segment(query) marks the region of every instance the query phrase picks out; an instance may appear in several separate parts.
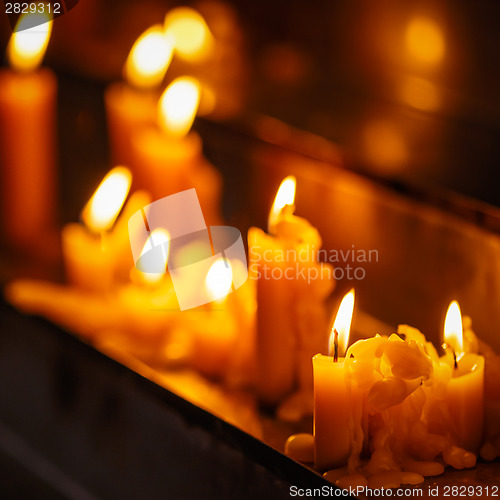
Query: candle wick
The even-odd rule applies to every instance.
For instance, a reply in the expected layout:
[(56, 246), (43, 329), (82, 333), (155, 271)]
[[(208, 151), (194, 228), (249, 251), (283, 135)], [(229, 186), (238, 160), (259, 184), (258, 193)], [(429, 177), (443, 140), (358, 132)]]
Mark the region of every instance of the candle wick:
[(334, 362), (338, 362), (338, 332), (335, 328), (334, 331), (334, 353), (333, 360)]
[(446, 343), (444, 343), (443, 342), (442, 347), (445, 351), (445, 352), (449, 350), (452, 354), (454, 363), (454, 368), (456, 369), (458, 368), (458, 364), (457, 357), (455, 350), (450, 346)]
[(454, 368), (456, 369), (458, 368), (457, 357), (454, 349), (451, 349), (452, 351), (454, 362)]

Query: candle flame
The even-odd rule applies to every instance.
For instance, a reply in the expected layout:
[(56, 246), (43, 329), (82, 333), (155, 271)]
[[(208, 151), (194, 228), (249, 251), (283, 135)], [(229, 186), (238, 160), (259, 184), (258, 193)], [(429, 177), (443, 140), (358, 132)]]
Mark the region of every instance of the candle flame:
[(152, 88), (157, 86), (162, 82), (173, 55), (173, 43), (171, 38), (165, 35), (162, 25), (158, 24), (151, 27), (141, 34), (134, 44), (130, 52), (124, 67), (124, 77), (130, 84), (140, 88)]
[(294, 176), (287, 176), (282, 182), (278, 190), (271, 209), (268, 220), (268, 230), (273, 235), (275, 226), (278, 221), (283, 210), (287, 206), (293, 206), (295, 200), (296, 184), (296, 180)]
[(331, 357), (334, 353), (335, 347), (334, 349), (335, 330), (338, 334), (338, 351), (339, 355), (344, 355), (346, 351), (349, 339), (350, 330), (353, 313), (355, 298), (355, 292), (352, 288), (343, 298), (332, 326), (331, 334), (329, 340), (329, 354)]
[(452, 301), (449, 306), (447, 312), (444, 327), (444, 341), (448, 346), (452, 348), (458, 360), (463, 354), (463, 331), (461, 311), (457, 301)]
[(207, 292), (212, 299), (221, 301), (224, 300), (230, 291), (232, 286), (233, 276), (232, 268), (229, 262), (225, 259), (221, 257), (214, 262), (207, 273), (205, 284)]
[[(141, 253), (141, 256), (156, 247), (161, 246), (162, 252), (162, 260), (164, 264), (164, 270), (166, 271), (170, 248), (170, 234), (165, 228), (156, 228), (151, 233), (145, 243)], [(150, 284), (155, 284), (162, 280), (164, 273), (148, 273), (140, 272), (144, 281)]]
[(167, 13), (164, 24), (165, 28), (165, 33), (173, 37), (176, 54), (183, 59), (190, 61), (198, 61), (203, 59), (209, 55), (213, 47), (213, 37), (203, 17), (194, 9), (187, 7), (178, 7)]
[(106, 175), (82, 212), (82, 218), (87, 227), (96, 232), (101, 232), (109, 229), (114, 223), (124, 203), (130, 189), (132, 178), (130, 171), (125, 167), (115, 167)]
[[(52, 28), (52, 22), (50, 14), (46, 13), (38, 13), (34, 14), (25, 14), (21, 15), (16, 28), (10, 39), (7, 50), (7, 56), (11, 67), (18, 71), (33, 71), (40, 65), (47, 48)], [(23, 28), (23, 26), (32, 25), (34, 18), (30, 16), (36, 16), (40, 20), (35, 20), (37, 25), (30, 28)]]
[(181, 77), (176, 79), (169, 85), (160, 98), (158, 111), (159, 115), (159, 122), (164, 131), (170, 136), (181, 138), (185, 136), (189, 131), (195, 118), (200, 98), (200, 85), (196, 79), (189, 77)]

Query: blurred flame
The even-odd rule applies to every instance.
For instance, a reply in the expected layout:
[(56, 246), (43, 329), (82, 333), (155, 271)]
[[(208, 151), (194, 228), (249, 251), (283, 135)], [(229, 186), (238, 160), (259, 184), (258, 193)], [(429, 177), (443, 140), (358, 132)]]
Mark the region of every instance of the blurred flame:
[(213, 47), (213, 38), (207, 25), (203, 17), (194, 9), (187, 7), (177, 7), (166, 14), (164, 25), (166, 34), (172, 36), (174, 43), (176, 53), (183, 59), (191, 61), (196, 61), (201, 60), (210, 55)]
[(419, 61), (424, 63), (435, 64), (441, 62), (444, 57), (445, 51), (445, 42), (442, 30), (438, 24), (431, 19), (425, 17), (417, 16), (410, 21), (406, 29), (405, 36), (406, 45), (407, 49), (412, 56)]
[[(161, 246), (165, 271), (166, 271), (170, 248), (170, 234), (165, 228), (156, 228), (151, 233), (145, 243), (141, 253), (142, 256), (154, 247)], [(150, 284), (155, 284), (162, 280), (164, 273), (148, 273), (140, 272), (144, 281)]]
[(101, 232), (109, 229), (114, 223), (124, 203), (130, 189), (132, 178), (131, 172), (125, 167), (118, 166), (112, 169), (104, 178), (82, 212), (82, 218), (87, 227), (96, 232)]
[(446, 344), (452, 348), (457, 358), (460, 358), (463, 353), (463, 331), (461, 311), (457, 301), (452, 301), (449, 306), (447, 312), (444, 327), (444, 340)]
[(233, 278), (232, 268), (229, 262), (225, 259), (221, 257), (214, 262), (207, 273), (205, 284), (207, 292), (212, 299), (212, 300), (223, 299), (227, 296), (231, 289)]
[(169, 85), (160, 98), (158, 111), (160, 125), (168, 135), (181, 138), (186, 135), (189, 131), (195, 118), (200, 98), (200, 85), (196, 79), (189, 77), (181, 77), (176, 79)]
[(417, 109), (424, 111), (433, 111), (439, 108), (440, 104), (440, 98), (438, 90), (436, 86), (430, 82), (424, 79), (415, 77), (406, 78), (401, 87), (400, 92), (401, 98), (409, 105)]
[(279, 219), (281, 213), (286, 205), (293, 206), (295, 200), (296, 184), (296, 180), (294, 176), (287, 176), (281, 183), (276, 195), (268, 217), (268, 231), (272, 234), (275, 226)]
[[(20, 17), (16, 27), (16, 31), (11, 36), (7, 49), (7, 56), (11, 67), (19, 71), (33, 71), (40, 65), (47, 48), (52, 28), (52, 22), (50, 13), (37, 13), (33, 14), (24, 14)], [(33, 16), (40, 18), (34, 22), (44, 23), (30, 28), (23, 29), (24, 25), (33, 22)]]
[(334, 331), (338, 331), (338, 350), (339, 356), (345, 355), (349, 339), (350, 330), (353, 313), (355, 298), (355, 292), (352, 288), (343, 298), (333, 324), (329, 341), (329, 355), (333, 357), (334, 349)]
[(141, 34), (134, 44), (129, 54), (124, 67), (124, 78), (132, 85), (142, 88), (149, 88), (157, 86), (162, 82), (173, 55), (173, 44), (171, 39), (165, 35), (162, 25), (158, 24), (151, 27)]

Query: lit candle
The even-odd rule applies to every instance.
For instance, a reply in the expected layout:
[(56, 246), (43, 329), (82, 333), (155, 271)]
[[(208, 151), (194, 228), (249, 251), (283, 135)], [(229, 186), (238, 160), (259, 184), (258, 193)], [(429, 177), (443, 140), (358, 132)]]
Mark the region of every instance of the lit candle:
[(484, 393), (484, 356), (464, 352), (462, 320), (458, 302), (452, 301), (447, 312), (444, 329), (444, 341), (451, 351), (452, 357), (448, 356), (448, 363), (453, 371), (451, 380), (448, 385), (445, 397), (445, 403), (449, 413), (449, 419), (446, 423), (447, 431), (452, 434), (453, 439), (458, 446), (474, 453), (478, 452), (480, 447), (483, 433)]
[(202, 310), (190, 312), (188, 320), (193, 332), (193, 339), (191, 355), (191, 362), (196, 369), (209, 376), (222, 377), (227, 374), (235, 344), (237, 330), (235, 320), (229, 303), (235, 293), (230, 293), (233, 281), (233, 272), (231, 264), (227, 259), (219, 258), (211, 266), (206, 276), (205, 285), (208, 295), (215, 301)]
[[(315, 256), (321, 245), (321, 239), (317, 230), (306, 220), (294, 215), (295, 178), (289, 176), (281, 184), (269, 216), (269, 235), (257, 228), (250, 228), (248, 236), (250, 272), (257, 280), (256, 391), (263, 404), (275, 405), (298, 389), (305, 397), (300, 399), (307, 405), (303, 413), (312, 413), (313, 388), (311, 357), (322, 349), (327, 328), (327, 321), (323, 301), (333, 288), (332, 269), (326, 264), (322, 265), (316, 262)], [(302, 414), (297, 412), (299, 419)]]
[(330, 335), (328, 356), (317, 354), (313, 357), (314, 383), (314, 459), (315, 467), (319, 470), (326, 470), (345, 465), (349, 457), (351, 447), (349, 425), (351, 400), (349, 387), (345, 380), (346, 374), (344, 358), (338, 356), (346, 353), (355, 299), (354, 289), (343, 297)]
[(154, 25), (143, 33), (137, 40), (131, 50), (123, 70), (125, 81), (113, 84), (105, 91), (105, 101), (112, 155), (112, 159), (115, 164), (122, 164), (132, 168), (135, 179), (137, 170), (132, 163), (133, 159), (131, 141), (135, 132), (145, 125), (154, 123), (156, 112), (156, 103), (160, 93), (157, 89), (162, 82), (172, 57), (173, 51), (172, 40), (164, 34), (163, 25)]
[[(47, 236), (55, 227), (56, 174), (55, 169), (55, 116), (57, 83), (54, 74), (46, 68), (38, 69), (48, 44), (52, 25), (48, 14), (21, 15), (17, 29), (11, 37), (7, 50), (8, 59), (12, 69), (0, 70), (0, 158), (2, 169), (2, 215), (6, 238), (10, 245), (26, 250), (47, 240)], [(22, 25), (29, 26), (34, 15), (42, 17), (46, 23), (24, 30)]]
[(180, 77), (172, 82), (163, 93), (158, 104), (158, 126), (146, 127), (133, 137), (134, 162), (139, 168), (137, 172), (137, 184), (141, 187), (148, 189), (156, 199), (192, 188), (196, 190), (205, 219), (208, 224), (220, 223), (219, 207), (221, 190), (221, 175), (202, 155), (202, 142), (200, 136), (191, 129), (198, 107), (200, 96), (200, 87), (198, 81), (189, 77)]
[(130, 189), (131, 179), (130, 171), (124, 167), (115, 167), (105, 177), (83, 210), (82, 217), (84, 224), (69, 224), (63, 228), (62, 236), (63, 254), (67, 277), (71, 284), (89, 290), (107, 290), (112, 286), (115, 270), (114, 263), (116, 256), (112, 242), (114, 237), (109, 233), (124, 203)]

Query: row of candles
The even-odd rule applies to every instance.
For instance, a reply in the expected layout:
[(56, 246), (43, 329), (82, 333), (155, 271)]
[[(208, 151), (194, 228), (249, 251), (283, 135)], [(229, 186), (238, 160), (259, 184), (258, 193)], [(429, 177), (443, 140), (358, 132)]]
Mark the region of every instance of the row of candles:
[[(164, 25), (155, 25), (140, 36), (132, 48), (124, 67), (124, 82), (112, 84), (104, 93), (113, 161), (128, 166), (134, 173), (134, 188), (146, 187), (155, 198), (168, 195), (195, 186), (207, 221), (214, 224), (220, 221), (219, 203), (221, 191), (221, 174), (202, 156), (202, 144), (199, 135), (189, 130), (199, 107), (211, 108), (215, 97), (195, 79), (188, 76), (177, 77), (161, 94), (160, 89), (173, 56), (194, 62), (206, 59), (214, 50), (214, 40), (202, 16), (191, 8), (177, 8), (167, 14)], [(2, 225), (7, 241), (15, 248), (26, 248), (43, 239), (55, 226), (57, 189), (55, 124), (57, 93), (57, 80), (53, 72), (40, 66), (48, 45), (53, 23), (48, 14), (23, 14), (8, 44), (7, 53), (10, 68), (0, 71), (0, 149), (2, 161)], [(25, 29), (34, 24), (30, 16), (40, 17), (40, 25)], [(168, 177), (163, 174), (168, 164)]]
[[(262, 403), (277, 408), (278, 417), (292, 421), (314, 413), (314, 436), (294, 438), (287, 445), (290, 455), (310, 461), (323, 471), (347, 464), (350, 472), (358, 470), (375, 415), (379, 415), (378, 426), (395, 435), (398, 424), (391, 419), (391, 408), (404, 408), (413, 425), (423, 422), (403, 405), (425, 390), (438, 402), (426, 415), (427, 437), (448, 435), (449, 419), (435, 409), (442, 407), (457, 419), (452, 438), (447, 444), (445, 461), (457, 467), (472, 466), (480, 449), (484, 458), (494, 458), (500, 452), (500, 438), (495, 434), (483, 445), (484, 358), (463, 345), (458, 304), (450, 306), (445, 326), (445, 342), (450, 346), (442, 359), (420, 332), (405, 326), (389, 338), (378, 336), (347, 346), (355, 292), (344, 297), (332, 329), (328, 356), (323, 355), (328, 325), (325, 301), (334, 287), (333, 274), (318, 272), (329, 264), (317, 263), (315, 251), (322, 245), (319, 233), (308, 221), (294, 214), (295, 178), (286, 178), (280, 187), (269, 216), (268, 233), (258, 228), (249, 229), (250, 279), (246, 285), (231, 293), (232, 275), (218, 262), (208, 272), (205, 283), (215, 301), (195, 311), (179, 312), (169, 274), (152, 275), (135, 270), (130, 252), (127, 225), (129, 217), (156, 198), (195, 187), (208, 223), (218, 223), (221, 182), (218, 172), (203, 158), (201, 139), (190, 129), (201, 98), (200, 84), (188, 77), (173, 81), (160, 97), (159, 90), (175, 46), (162, 25), (153, 27), (138, 39), (124, 68), (127, 81), (110, 86), (105, 96), (113, 155), (128, 167), (115, 167), (105, 178), (82, 212), (82, 223), (67, 225), (62, 232), (63, 256), (70, 288), (30, 282), (16, 282), (5, 290), (9, 300), (25, 310), (44, 314), (97, 341), (113, 336), (144, 359), (154, 352), (157, 361), (175, 359), (171, 346), (188, 340), (187, 360), (204, 373), (226, 379), (229, 369), (242, 384), (250, 385)], [(46, 185), (53, 176), (52, 125), (56, 87), (54, 76), (46, 70), (35, 71), (47, 44), (51, 23), (46, 23), (46, 37), (23, 36), (23, 31), (13, 35), (9, 49), (11, 63), (19, 73), (5, 69), (0, 75), (0, 119), (5, 129), (1, 135), (10, 206), (6, 232), (15, 243), (30, 242), (48, 228), (54, 187)], [(287, 260), (279, 257), (292, 254), (308, 256), (297, 263), (301, 268), (316, 269), (322, 280), (272, 278), (286, 275)], [(168, 232), (159, 228), (149, 237), (165, 245), (165, 268), (168, 272)], [(30, 147), (22, 147), (25, 131), (29, 131)], [(259, 272), (264, 265), (271, 269), (267, 279)], [(419, 466), (412, 462), (409, 471), (419, 471)], [(399, 465), (383, 463), (388, 471)], [(443, 470), (430, 465), (434, 474)], [(120, 332), (128, 332), (126, 343)], [(147, 63), (140, 62), (145, 52)], [(410, 480), (419, 482), (420, 474)]]

